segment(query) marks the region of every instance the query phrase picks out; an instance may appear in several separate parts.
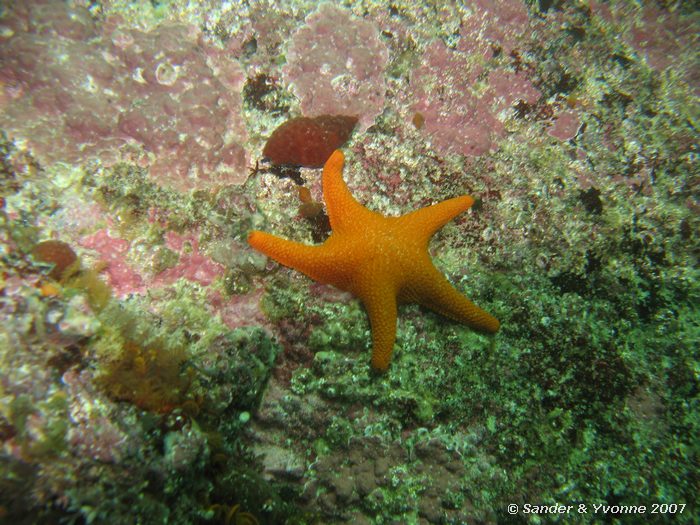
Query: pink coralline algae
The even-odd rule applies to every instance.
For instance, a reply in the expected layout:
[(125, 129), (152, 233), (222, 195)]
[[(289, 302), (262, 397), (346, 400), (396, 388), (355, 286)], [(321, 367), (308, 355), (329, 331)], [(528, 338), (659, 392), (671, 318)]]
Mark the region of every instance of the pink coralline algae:
[(96, 253), (96, 257), (105, 267), (103, 273), (117, 297), (123, 297), (133, 294), (144, 294), (150, 288), (167, 286), (182, 278), (188, 281), (207, 286), (224, 273), (224, 267), (207, 256), (200, 252), (196, 234), (192, 233), (181, 235), (172, 231), (165, 234), (165, 246), (180, 257), (175, 265), (160, 272), (153, 276), (148, 276), (133, 265), (132, 243), (124, 239), (115, 236), (106, 229), (102, 229), (80, 240), (80, 245)]
[(674, 11), (660, 8), (654, 5), (637, 5), (627, 2), (617, 2), (603, 3), (592, 0), (591, 5), (592, 12), (599, 16), (608, 23), (619, 24), (627, 28), (620, 33), (640, 57), (644, 58), (649, 66), (658, 71), (662, 71), (672, 66), (676, 69), (689, 85), (694, 86), (697, 95), (700, 91), (699, 85), (700, 71), (698, 56), (698, 27), (700, 23), (700, 14), (696, 11), (690, 14), (681, 14), (680, 10)]
[(243, 182), (245, 175), (246, 155), (241, 145), (246, 136), (242, 121), (240, 93), (244, 75), (239, 64), (223, 56), (217, 49), (200, 45), (198, 31), (183, 25), (162, 25), (149, 32), (120, 28), (118, 19), (107, 19), (101, 27), (97, 25), (86, 9), (52, 1), (19, 4), (7, 11), (0, 23), (0, 123), (13, 138), (23, 140), (39, 160), (46, 163), (58, 161), (78, 163), (95, 157), (109, 163), (121, 160), (131, 160), (150, 167), (150, 173), (162, 185), (182, 190), (209, 188), (221, 184)]
[(540, 97), (540, 93), (532, 84), (525, 70), (503, 66), (504, 57), (517, 56), (518, 48), (526, 41), (530, 28), (527, 8), (522, 2), (513, 0), (477, 0), (471, 7), (471, 13), (462, 21), (459, 41), (454, 49), (439, 40), (427, 45), (420, 65), (412, 71), (410, 80), (414, 102), (412, 109), (423, 117), (425, 131), (429, 134), (433, 147), (443, 154), (450, 153), (477, 156), (494, 149), (496, 139), (504, 134), (503, 113), (520, 100), (533, 105)]
[(101, 262), (106, 265), (104, 273), (112, 289), (118, 297), (123, 297), (133, 293), (145, 293), (145, 285), (144, 280), (128, 261), (130, 245), (128, 241), (114, 236), (106, 229), (102, 229), (80, 240), (80, 245), (96, 252)]
[(411, 73), (411, 83), (414, 90), (413, 95), (416, 101), (412, 108), (424, 117), (424, 128), (430, 136), (433, 146), (440, 152), (477, 156), (488, 152), (493, 148), (495, 139), (504, 133), (503, 123), (498, 118), (499, 113), (510, 107), (520, 99), (533, 105), (541, 96), (523, 71), (512, 71), (499, 67), (490, 71), (486, 78), (488, 83), (481, 91), (477, 91), (477, 82), (485, 69), (478, 59), (463, 50), (462, 45), (455, 50), (448, 48), (442, 41), (436, 41), (429, 45), (424, 54), (422, 64)]
[(316, 116), (324, 114), (334, 114), (353, 115), (359, 117), (359, 129), (364, 130), (374, 123), (375, 117), (381, 113), (384, 107), (385, 89), (384, 71), (388, 60), (388, 50), (379, 37), (378, 28), (370, 22), (358, 19), (347, 11), (327, 3), (320, 6), (317, 11), (307, 17), (306, 24), (294, 34), (287, 50), (287, 63), (283, 70), (284, 79), (291, 84), (295, 93), (300, 100), (304, 116)]
[(167, 247), (180, 255), (178, 264), (160, 273), (154, 280), (154, 284), (169, 284), (181, 278), (207, 286), (224, 273), (224, 269), (222, 265), (214, 261), (200, 252), (198, 242), (195, 235), (182, 236), (174, 232), (167, 232), (165, 236), (165, 243)]
[(471, 3), (472, 13), (463, 21), (460, 33), (462, 40), (461, 45), (463, 50), (482, 55), (485, 58), (489, 58), (497, 49), (507, 55), (517, 48), (528, 28), (529, 21), (527, 8), (522, 0), (475, 0)]
[(581, 122), (577, 112), (570, 110), (565, 110), (557, 116), (552, 126), (548, 130), (549, 135), (562, 141), (568, 141), (575, 137), (577, 132), (581, 126)]
[[(663, 12), (654, 6), (646, 6), (643, 11), (638, 24), (632, 29), (630, 42), (640, 55), (645, 57), (649, 65), (658, 71), (662, 71), (671, 66), (677, 67), (689, 85), (694, 86), (695, 94), (700, 94), (700, 70), (698, 48), (698, 28), (700, 24), (700, 15), (697, 11), (692, 15), (683, 17), (676, 13)], [(684, 64), (685, 68), (679, 67)]]

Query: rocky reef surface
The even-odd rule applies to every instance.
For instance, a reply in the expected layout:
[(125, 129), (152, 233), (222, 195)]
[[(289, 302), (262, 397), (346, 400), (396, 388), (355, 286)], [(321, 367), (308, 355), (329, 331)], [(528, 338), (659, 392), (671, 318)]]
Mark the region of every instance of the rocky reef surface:
[[(0, 3), (0, 521), (11, 523), (133, 524), (492, 523), (697, 523), (700, 343), (698, 141), (700, 78), (699, 14), (686, 2), (472, 0), (427, 2), (213, 1), (32, 0)], [(477, 203), (434, 235), (431, 257), (452, 284), (501, 321), (500, 333), (490, 338), (415, 305), (401, 307), (393, 361), (384, 375), (370, 370), (370, 329), (364, 309), (355, 298), (268, 260), (245, 243), (249, 230), (260, 229), (313, 245), (329, 235), (318, 169), (266, 165), (262, 152), (274, 129), (296, 117), (348, 116), (358, 123), (345, 145), (345, 179), (359, 202), (388, 216), (468, 193)], [(296, 132), (293, 144), (327, 150)]]

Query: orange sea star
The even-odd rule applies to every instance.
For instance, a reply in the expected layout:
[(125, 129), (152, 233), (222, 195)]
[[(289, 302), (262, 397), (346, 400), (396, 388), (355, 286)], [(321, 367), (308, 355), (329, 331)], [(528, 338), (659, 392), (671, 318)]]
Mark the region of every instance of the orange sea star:
[(434, 266), (428, 252), (428, 243), (433, 234), (451, 219), (471, 206), (474, 201), (470, 196), (460, 196), (415, 211), (399, 217), (387, 217), (366, 208), (354, 199), (342, 177), (344, 154), (337, 149), (325, 163), (322, 182), (324, 198), (333, 234), (321, 245), (311, 246), (283, 239), (261, 231), (251, 231), (248, 240), (251, 246), (282, 264), (300, 271), (313, 279), (353, 293), (362, 301), (369, 316), (373, 339), (372, 367), (384, 372), (389, 366), (396, 336), (397, 303), (415, 302), (482, 332), (495, 333), (501, 325), (497, 319), (474, 304), (454, 288)]

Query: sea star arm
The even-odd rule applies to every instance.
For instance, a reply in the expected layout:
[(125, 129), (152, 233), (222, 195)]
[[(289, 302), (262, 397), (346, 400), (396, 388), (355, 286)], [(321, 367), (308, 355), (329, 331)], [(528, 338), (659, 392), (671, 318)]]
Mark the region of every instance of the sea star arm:
[(414, 233), (414, 237), (427, 244), (435, 232), (456, 216), (465, 211), (474, 204), (474, 199), (467, 195), (463, 195), (419, 209), (400, 217), (401, 225)]
[(357, 227), (358, 221), (362, 221), (364, 216), (377, 215), (360, 204), (351, 194), (342, 176), (344, 161), (343, 151), (335, 150), (326, 162), (323, 169), (322, 180), (323, 194), (332, 231), (338, 233), (343, 234)]
[(397, 319), (397, 308), (396, 293), (387, 286), (380, 285), (366, 290), (361, 296), (364, 305), (369, 317), (372, 336), (372, 354), (371, 363), (373, 368), (382, 371), (386, 371), (390, 363), (396, 337)]
[(452, 286), (446, 278), (431, 264), (430, 269), (424, 273), (417, 279), (412, 282), (409, 294), (418, 302), (424, 306), (442, 315), (467, 325), (476, 330), (487, 333), (496, 333), (500, 327), (500, 323), (496, 318), (473, 303)]
[(251, 246), (281, 264), (297, 270), (315, 280), (332, 285), (330, 276), (336, 272), (334, 260), (323, 246), (311, 246), (291, 241), (260, 231), (253, 231), (249, 234), (248, 241)]

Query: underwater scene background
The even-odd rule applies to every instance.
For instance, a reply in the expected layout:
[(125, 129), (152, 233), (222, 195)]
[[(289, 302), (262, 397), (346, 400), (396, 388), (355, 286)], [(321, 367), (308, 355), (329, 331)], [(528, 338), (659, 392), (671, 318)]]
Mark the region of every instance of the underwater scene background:
[[(579, 0), (351, 1), (4, 0), (0, 7), (0, 523), (25, 524), (371, 524), (698, 523), (699, 449), (698, 137), (700, 80), (699, 12), (694, 2)], [(332, 233), (319, 169), (336, 147), (346, 154), (342, 176), (356, 200), (389, 218), (467, 194), (473, 206), (437, 230), (429, 246), (431, 260), (455, 288), (501, 322), (496, 335), (485, 335), (444, 316), (444, 303), (400, 305), (393, 355), (385, 373), (371, 368), (372, 330), (359, 299), (267, 258), (246, 242), (254, 229), (306, 244), (321, 244)], [(355, 260), (369, 251), (360, 241), (338, 265), (362, 273)]]

